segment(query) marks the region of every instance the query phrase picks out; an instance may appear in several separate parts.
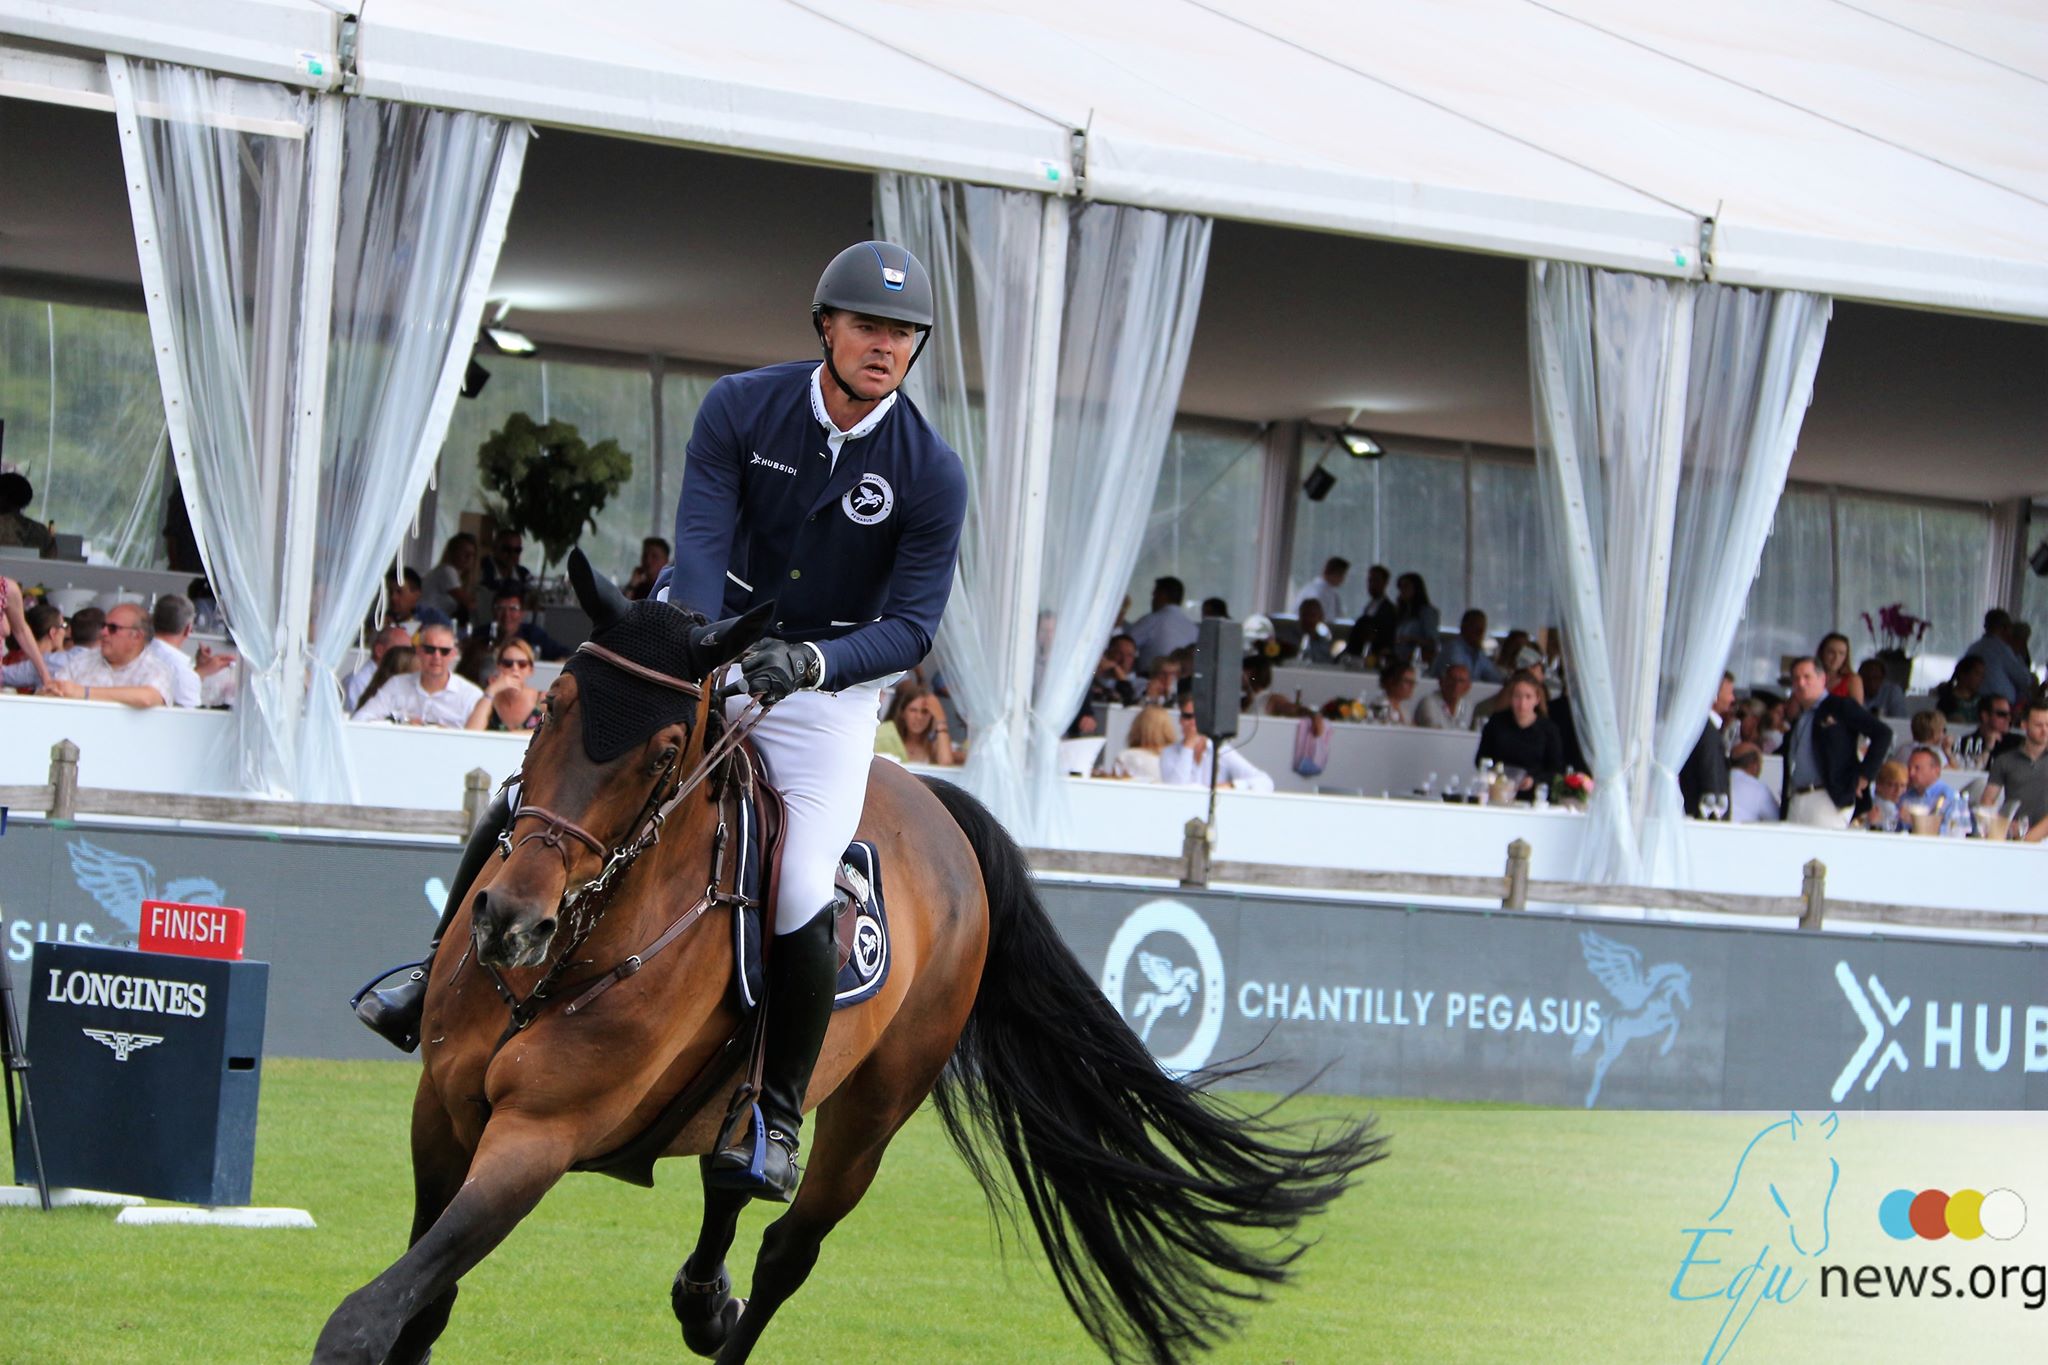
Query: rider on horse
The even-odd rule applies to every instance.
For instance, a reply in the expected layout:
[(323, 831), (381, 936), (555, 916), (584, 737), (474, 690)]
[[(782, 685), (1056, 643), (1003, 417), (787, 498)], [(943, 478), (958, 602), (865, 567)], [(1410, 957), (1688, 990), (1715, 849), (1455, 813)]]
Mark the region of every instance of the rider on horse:
[[(766, 1198), (790, 1200), (797, 1182), (797, 1141), (806, 1089), (830, 1019), (837, 971), (832, 913), (835, 872), (862, 816), (882, 682), (926, 656), (951, 590), (967, 491), (962, 461), (898, 390), (934, 325), (933, 292), (924, 266), (903, 247), (866, 241), (839, 252), (820, 277), (811, 310), (823, 363), (795, 362), (724, 377), (708, 391), (690, 439), (675, 529), (676, 557), (656, 596), (715, 620), (775, 601), (773, 632), (742, 655), (743, 691), (772, 709), (752, 731), (752, 740), (787, 809), (768, 963), (766, 1054), (760, 1105), (767, 1139), (761, 1177), (751, 1175), (751, 1139), (714, 1157), (712, 1179)], [(372, 1028), (407, 1051), (417, 1046), (425, 989), (424, 968), (394, 989), (367, 994), (357, 1011)], [(434, 940), (436, 945), (508, 826), (514, 804), (501, 795), (469, 841)], [(735, 716), (747, 700), (736, 695), (727, 708)]]

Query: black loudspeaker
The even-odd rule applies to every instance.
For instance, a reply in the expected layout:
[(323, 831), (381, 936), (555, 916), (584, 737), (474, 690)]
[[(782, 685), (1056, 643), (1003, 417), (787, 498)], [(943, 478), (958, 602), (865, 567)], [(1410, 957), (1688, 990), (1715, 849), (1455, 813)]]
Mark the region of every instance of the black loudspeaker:
[(2029, 563), (2034, 573), (2038, 576), (2048, 577), (2048, 541), (2044, 541), (2031, 555)]
[(1243, 670), (1243, 626), (1238, 622), (1213, 617), (1200, 621), (1192, 683), (1192, 694), (1197, 732), (1212, 739), (1223, 739), (1237, 735)]
[(1334, 475), (1319, 465), (1311, 471), (1304, 481), (1302, 486), (1304, 495), (1309, 502), (1321, 502), (1334, 487), (1337, 481)]

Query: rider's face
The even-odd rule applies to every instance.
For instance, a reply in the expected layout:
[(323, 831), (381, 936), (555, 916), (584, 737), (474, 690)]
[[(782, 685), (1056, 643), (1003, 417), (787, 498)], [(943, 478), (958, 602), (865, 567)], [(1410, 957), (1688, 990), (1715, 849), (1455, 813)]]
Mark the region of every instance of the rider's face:
[(916, 329), (907, 323), (877, 318), (863, 314), (832, 312), (822, 317), (823, 336), (830, 351), (833, 366), (840, 378), (866, 401), (876, 402), (895, 389), (902, 381), (917, 347)]

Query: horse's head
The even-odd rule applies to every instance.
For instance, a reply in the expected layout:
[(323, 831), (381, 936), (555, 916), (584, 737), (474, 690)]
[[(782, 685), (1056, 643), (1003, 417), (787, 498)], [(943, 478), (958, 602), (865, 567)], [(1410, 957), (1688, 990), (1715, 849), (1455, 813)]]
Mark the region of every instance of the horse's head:
[(1781, 1225), (1795, 1252), (1806, 1257), (1819, 1256), (1829, 1246), (1831, 1201), (1839, 1181), (1839, 1164), (1828, 1147), (1838, 1127), (1838, 1117), (1831, 1113), (1816, 1122), (1794, 1113), (1759, 1130), (1742, 1152), (1726, 1196), (1710, 1221), (1727, 1222), (1740, 1215), (1749, 1220), (1768, 1220), (1767, 1231)]
[(1653, 966), (1646, 978), (1646, 983), (1654, 995), (1674, 997), (1683, 1005), (1690, 1009), (1690, 972), (1684, 967), (1676, 963), (1663, 963)]
[(704, 744), (705, 680), (759, 637), (773, 608), (766, 604), (741, 617), (712, 624), (661, 602), (628, 602), (610, 582), (593, 573), (580, 551), (571, 553), (569, 578), (593, 624), (590, 645), (573, 656), (544, 699), (542, 724), (533, 734), (523, 764), (519, 810), (507, 839), (512, 847), (490, 882), (472, 898), (472, 931), (480, 962), (497, 967), (531, 967), (544, 960), (553, 941), (564, 897), (597, 876), (612, 850), (630, 838), (658, 799), (674, 788)]

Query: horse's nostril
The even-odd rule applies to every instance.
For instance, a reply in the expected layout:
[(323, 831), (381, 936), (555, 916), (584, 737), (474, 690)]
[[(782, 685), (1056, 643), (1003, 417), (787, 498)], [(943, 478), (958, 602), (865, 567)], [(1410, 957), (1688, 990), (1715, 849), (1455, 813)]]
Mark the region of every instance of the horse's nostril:
[(536, 940), (544, 941), (550, 938), (556, 929), (557, 921), (555, 917), (550, 916), (536, 922), (532, 933)]

